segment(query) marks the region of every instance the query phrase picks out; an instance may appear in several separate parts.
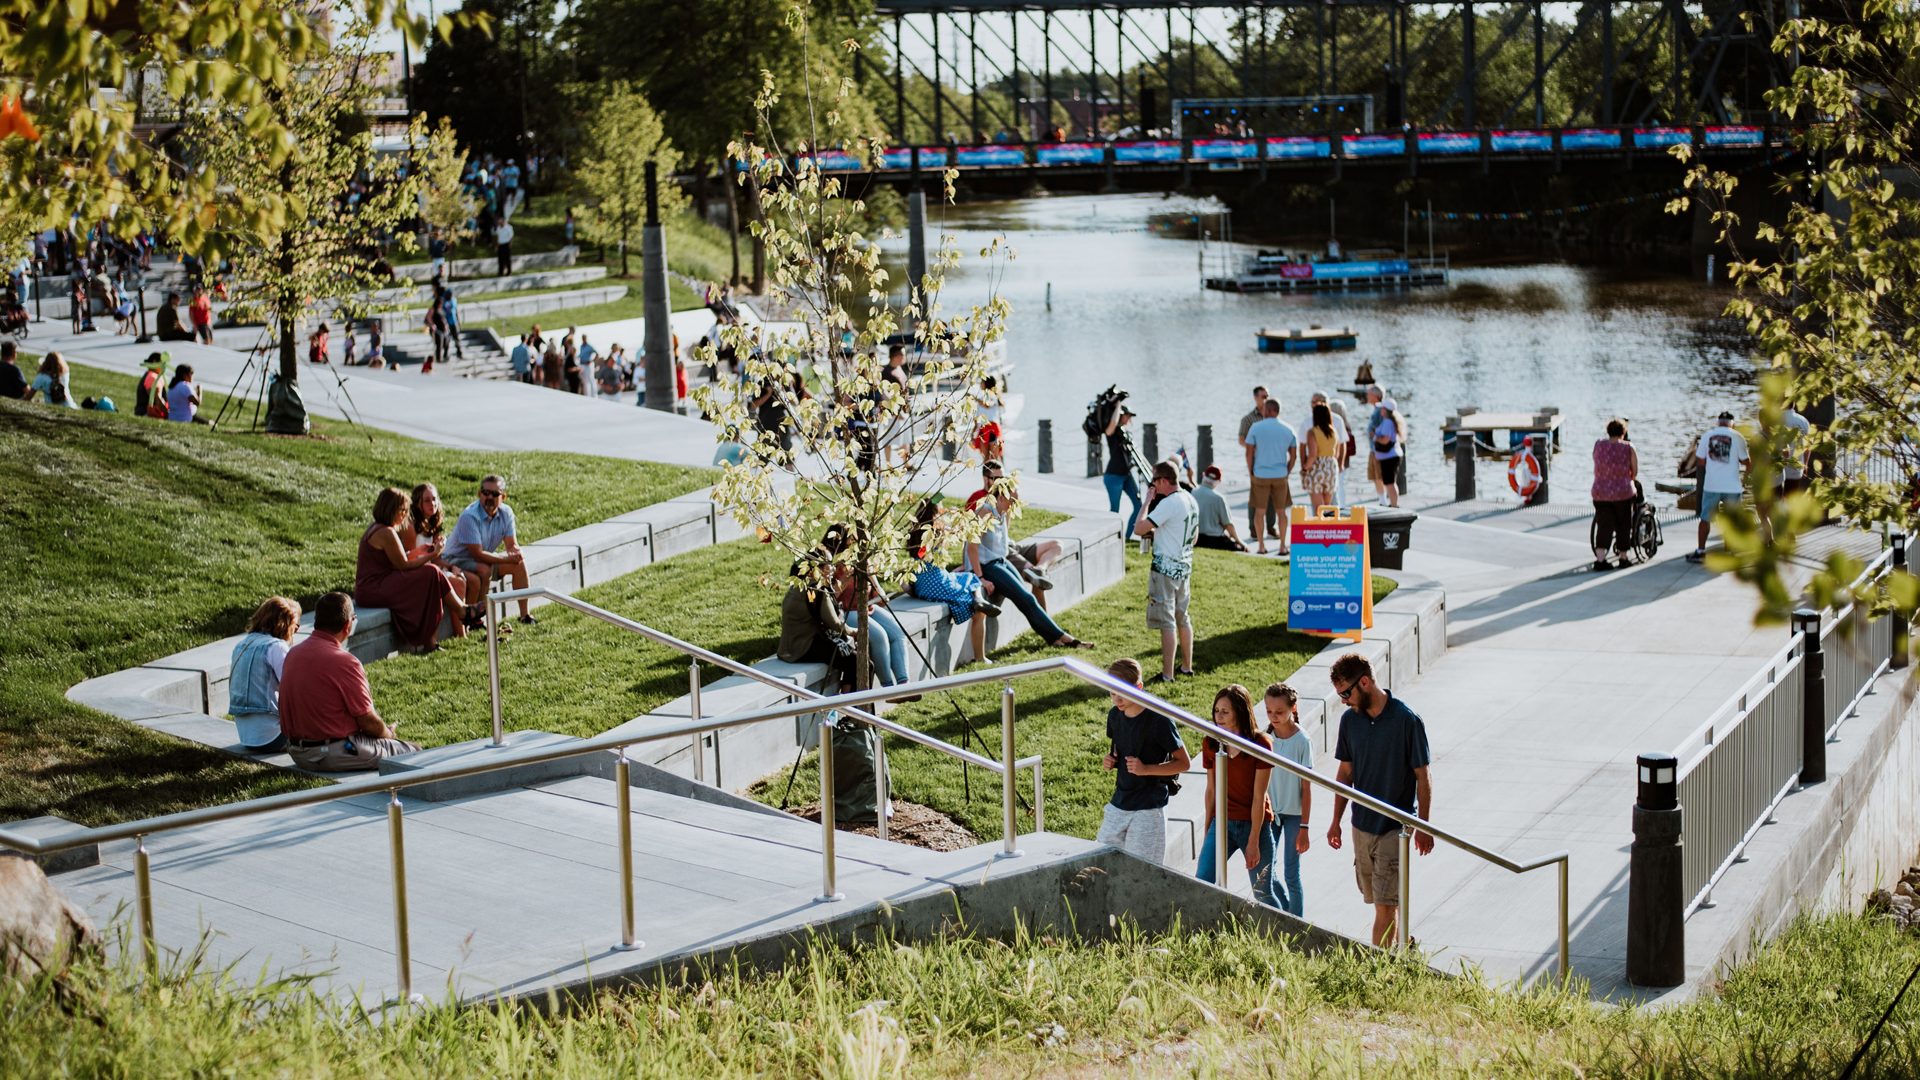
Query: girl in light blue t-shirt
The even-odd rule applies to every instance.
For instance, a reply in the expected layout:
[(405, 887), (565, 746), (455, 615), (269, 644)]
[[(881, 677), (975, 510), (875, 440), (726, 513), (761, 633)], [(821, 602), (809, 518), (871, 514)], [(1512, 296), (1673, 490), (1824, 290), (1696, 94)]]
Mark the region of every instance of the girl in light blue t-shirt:
[[(1283, 909), (1297, 917), (1303, 917), (1304, 906), (1300, 872), (1300, 858), (1310, 845), (1311, 782), (1276, 767), (1270, 774), (1268, 788), (1273, 811), (1281, 832), (1282, 875), (1284, 887)], [(1275, 683), (1265, 692), (1264, 703), (1274, 750), (1279, 755), (1310, 770), (1313, 764), (1311, 740), (1297, 722), (1297, 692), (1284, 683)]]

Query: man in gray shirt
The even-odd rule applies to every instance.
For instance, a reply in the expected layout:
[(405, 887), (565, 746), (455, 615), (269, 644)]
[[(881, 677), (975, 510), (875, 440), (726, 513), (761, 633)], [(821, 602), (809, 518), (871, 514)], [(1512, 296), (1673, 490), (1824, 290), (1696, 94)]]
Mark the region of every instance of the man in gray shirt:
[(1216, 465), (1209, 465), (1203, 471), (1201, 484), (1190, 491), (1199, 508), (1199, 531), (1196, 547), (1242, 552), (1246, 550), (1232, 524), (1226, 499), (1216, 491), (1223, 478), (1222, 470)]

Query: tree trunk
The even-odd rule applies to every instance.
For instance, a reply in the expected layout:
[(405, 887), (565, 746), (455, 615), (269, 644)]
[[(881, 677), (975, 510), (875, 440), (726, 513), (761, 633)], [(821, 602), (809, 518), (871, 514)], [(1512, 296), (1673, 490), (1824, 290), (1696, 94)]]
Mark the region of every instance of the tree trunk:
[(727, 213), (731, 252), (731, 267), (730, 276), (727, 283), (729, 287), (738, 285), (741, 281), (740, 228), (737, 185), (731, 182), (731, 178), (724, 176), (720, 180), (727, 195)]

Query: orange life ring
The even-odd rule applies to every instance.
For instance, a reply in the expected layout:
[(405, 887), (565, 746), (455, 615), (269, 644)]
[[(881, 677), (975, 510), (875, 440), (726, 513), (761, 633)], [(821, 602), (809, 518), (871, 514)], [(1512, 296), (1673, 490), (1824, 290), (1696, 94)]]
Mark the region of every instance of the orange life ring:
[(1508, 482), (1512, 490), (1524, 499), (1530, 499), (1539, 486), (1542, 474), (1539, 463), (1530, 450), (1524, 446), (1510, 458), (1508, 473)]

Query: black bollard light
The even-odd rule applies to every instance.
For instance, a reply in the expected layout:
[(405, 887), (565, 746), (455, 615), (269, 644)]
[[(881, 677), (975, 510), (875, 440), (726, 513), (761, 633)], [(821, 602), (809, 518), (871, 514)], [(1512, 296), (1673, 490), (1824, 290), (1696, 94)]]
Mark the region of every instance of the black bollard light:
[(1198, 426), (1197, 441), (1197, 469), (1202, 473), (1214, 463), (1213, 431), (1212, 426), (1203, 424)]
[[(1910, 629), (1908, 621), (1896, 611), (1890, 615), (1891, 641), (1890, 668), (1903, 669), (1909, 665), (1909, 639)], [(1903, 532), (1896, 532), (1891, 535), (1891, 566), (1894, 574), (1906, 573), (1908, 567), (1907, 538)]]
[(1641, 987), (1673, 987), (1685, 981), (1685, 903), (1683, 873), (1682, 809), (1677, 798), (1678, 761), (1672, 754), (1649, 753), (1637, 756), (1637, 796), (1632, 815), (1633, 841), (1630, 851), (1629, 906), (1628, 910), (1626, 975), (1628, 982)]
[(1825, 659), (1821, 636), (1821, 618), (1818, 611), (1802, 607), (1792, 614), (1792, 630), (1803, 635), (1802, 763), (1799, 780), (1804, 784), (1820, 783), (1826, 779), (1826, 748), (1827, 732)]
[(1038, 422), (1038, 457), (1037, 472), (1050, 475), (1054, 470), (1052, 420), (1041, 418)]

